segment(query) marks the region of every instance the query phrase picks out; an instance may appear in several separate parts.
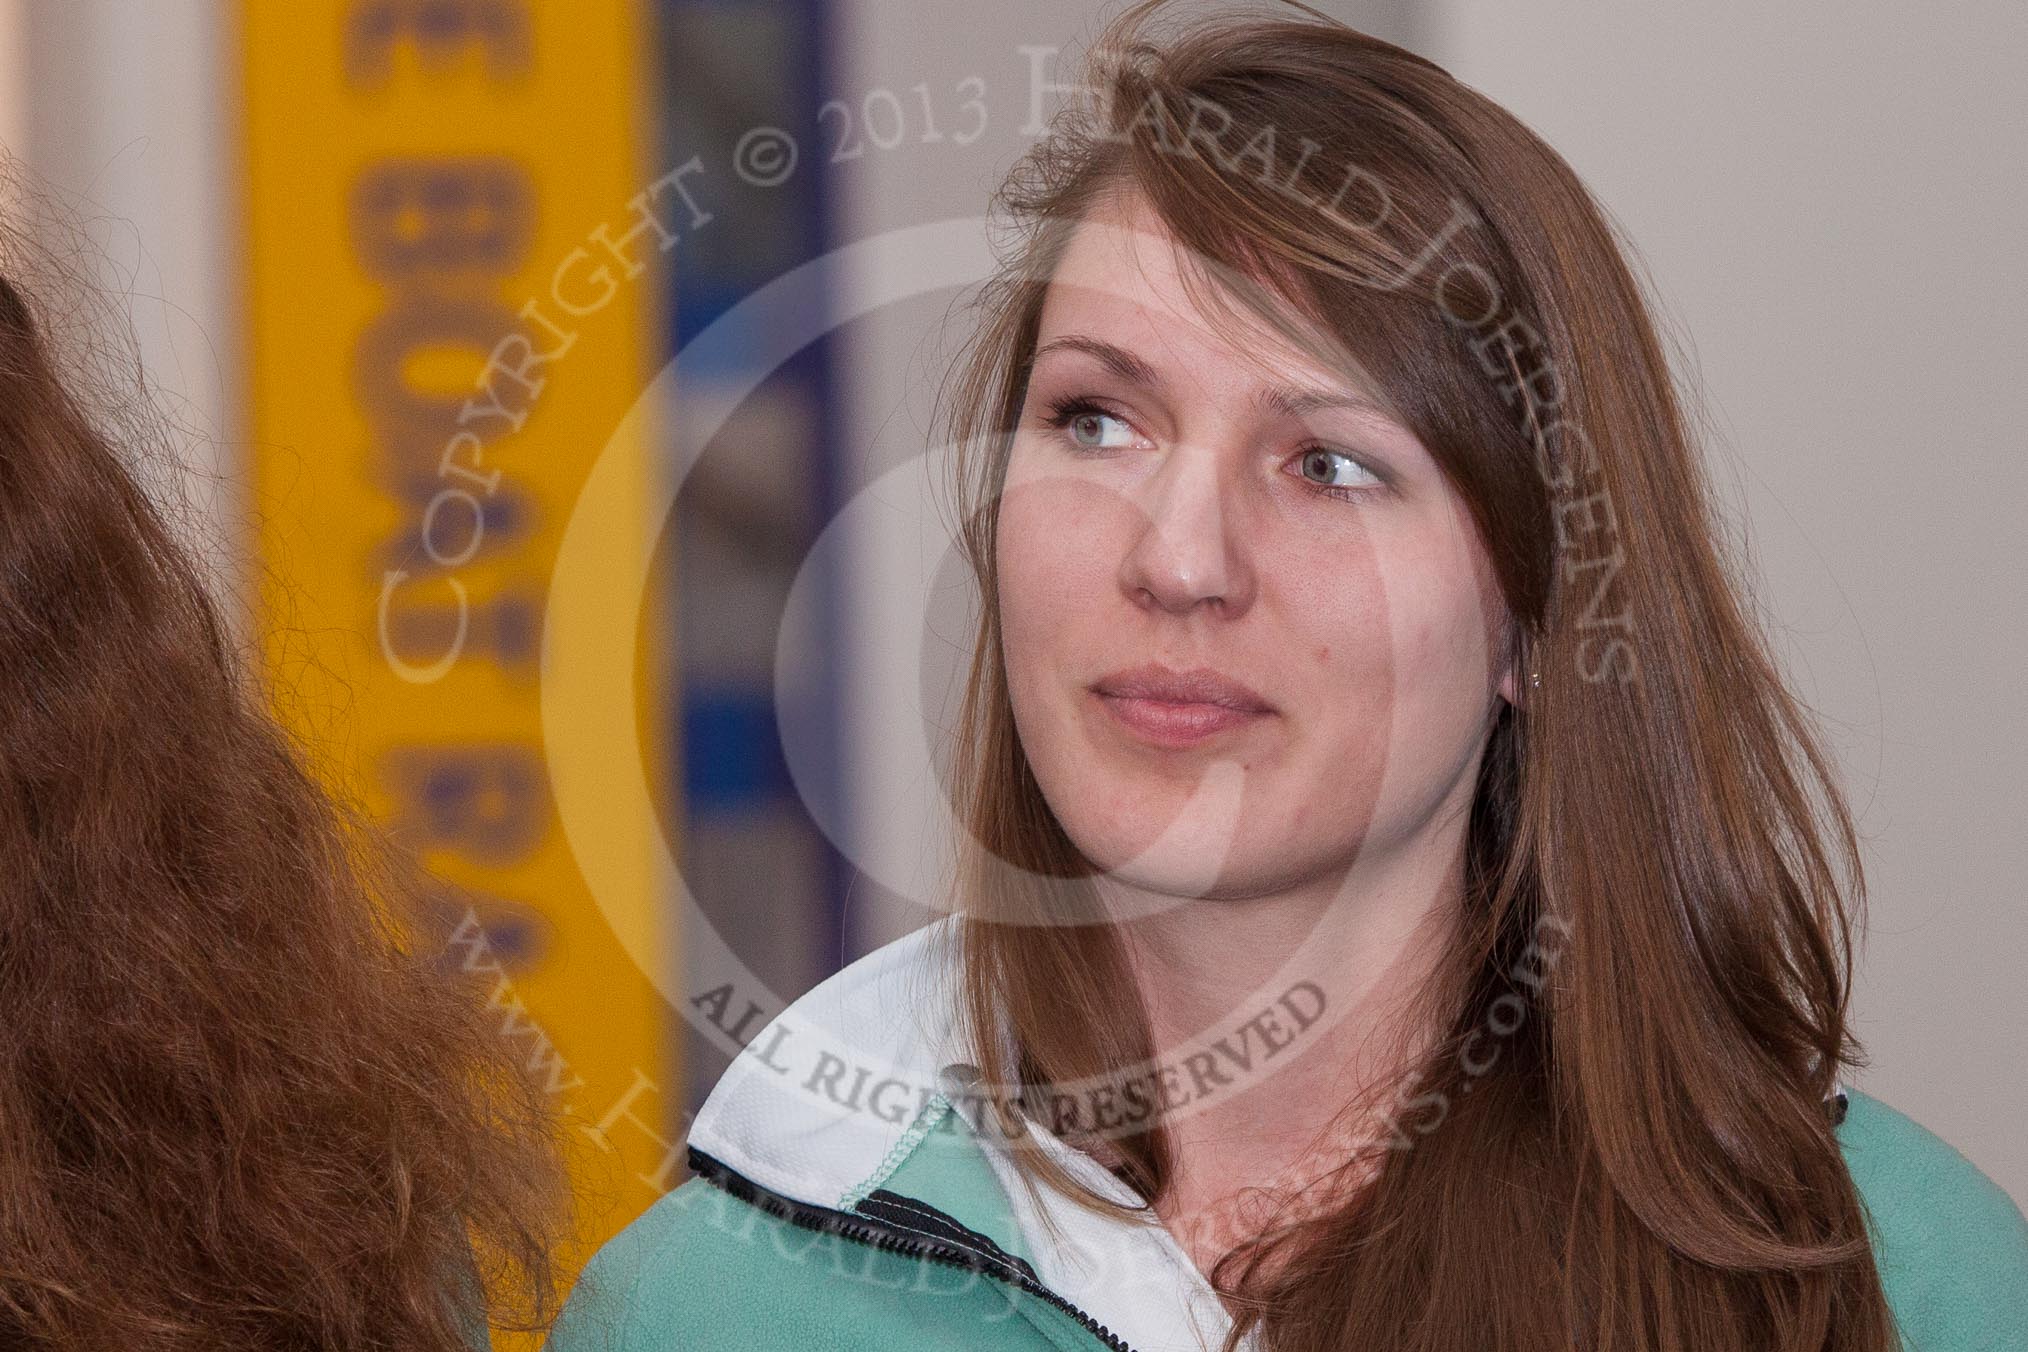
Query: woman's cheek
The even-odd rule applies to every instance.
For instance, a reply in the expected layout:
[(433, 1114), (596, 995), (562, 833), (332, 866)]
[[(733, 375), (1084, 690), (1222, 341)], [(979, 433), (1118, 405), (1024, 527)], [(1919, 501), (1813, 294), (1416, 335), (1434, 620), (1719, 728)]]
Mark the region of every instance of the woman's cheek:
[(1000, 530), (1003, 602), (1046, 612), (1066, 626), (1082, 619), (1098, 623), (1106, 606), (1118, 603), (1117, 580), (1121, 559), (1131, 546), (1123, 531), (1126, 526), (1125, 506), (1114, 494), (1058, 483), (1029, 485), (1003, 507)]

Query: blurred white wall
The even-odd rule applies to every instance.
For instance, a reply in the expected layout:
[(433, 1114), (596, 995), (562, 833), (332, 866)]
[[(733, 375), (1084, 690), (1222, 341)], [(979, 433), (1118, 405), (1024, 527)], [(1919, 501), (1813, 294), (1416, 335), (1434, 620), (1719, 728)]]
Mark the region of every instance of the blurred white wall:
[(12, 154), (25, 145), (27, 112), (25, 36), (26, 14), (23, 0), (5, 0), (0, 5), (0, 149)]
[[(2028, 1199), (2028, 1096), (2018, 1065), (2028, 1014), (2018, 973), (2028, 947), (2022, 820), (2028, 817), (2028, 724), (2011, 698), (2027, 655), (2017, 523), (2028, 504), (2028, 397), (2019, 311), (2028, 292), (2023, 206), (2028, 11), (2015, 0), (1926, 8), (1826, 3), (1605, 6), (1570, 0), (1455, 0), (1372, 9), (1326, 0), (1318, 7), (1430, 55), (1519, 115), (1565, 155), (1630, 233), (1678, 337), (1687, 337), (1720, 441), (1710, 449), (1720, 487), (1748, 534), (1766, 579), (1761, 594), (1803, 698), (1824, 715), (1867, 840), (1873, 898), (1857, 998), (1857, 1026), (1875, 1058), (1862, 1086), (1944, 1135), (2021, 1199)], [(848, 163), (845, 238), (977, 211), (1028, 137), (1027, 45), (1078, 49), (1117, 4), (1078, 0), (925, 10), (904, 0), (852, 0), (840, 44), (843, 91), (945, 89), (965, 74), (983, 77), (989, 130), (971, 147), (907, 144)], [(927, 633), (911, 585), (923, 547), (906, 529), (868, 530), (857, 543), (850, 759), (862, 857), (929, 889), (943, 864), (927, 778), (902, 718), (948, 724), (967, 631), (959, 566), (950, 560)], [(963, 324), (943, 296), (904, 304), (849, 329), (857, 474), (866, 482), (925, 448), (930, 394)], [(918, 923), (930, 913), (871, 881), (855, 890), (851, 932), (860, 951)], [(882, 491), (905, 497), (921, 472)]]
[(2021, 972), (2028, 946), (2028, 719), (2014, 695), (2028, 656), (2021, 522), (2028, 507), (2028, 231), (2028, 6), (2009, 0), (1926, 7), (1710, 0), (1697, 4), (1607, 6), (1571, 0), (1453, 0), (1432, 7), (1430, 55), (1525, 120), (1568, 160), (1630, 233), (1679, 332), (1691, 342), (1721, 444), (1711, 447), (1715, 476), (1743, 519), (1766, 579), (1761, 594), (1801, 696), (1826, 720), (1868, 848), (1871, 930), (1859, 967), (1855, 1022), (1875, 1061), (1857, 1083), (1942, 1135), (2028, 1204), (2028, 1080), (2021, 1072), (2028, 1013)]
[(200, 541), (222, 592), (243, 600), (229, 536), (240, 514), (239, 455), (234, 451), (238, 328), (233, 257), (238, 204), (231, 91), (236, 79), (225, 8), (211, 0), (10, 0), (0, 7), (0, 142), (26, 166), (41, 202), (31, 210), (49, 233), (44, 243), (59, 254), (77, 253), (110, 305), (104, 317), (130, 321), (134, 348), (186, 468), (178, 486), (199, 512)]

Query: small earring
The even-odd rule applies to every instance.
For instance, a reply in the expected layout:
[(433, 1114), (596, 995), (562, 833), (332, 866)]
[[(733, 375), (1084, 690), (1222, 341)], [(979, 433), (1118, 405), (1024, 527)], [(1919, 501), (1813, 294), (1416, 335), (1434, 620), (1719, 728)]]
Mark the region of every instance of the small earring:
[(1539, 672), (1531, 670), (1529, 674), (1528, 681), (1530, 688), (1539, 689), (1541, 685), (1541, 678)]

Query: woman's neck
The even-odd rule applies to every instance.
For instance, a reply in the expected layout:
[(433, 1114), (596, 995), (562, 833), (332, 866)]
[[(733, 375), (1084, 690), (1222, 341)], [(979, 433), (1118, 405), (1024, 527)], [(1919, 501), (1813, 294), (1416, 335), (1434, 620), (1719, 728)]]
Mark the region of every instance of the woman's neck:
[(1314, 1189), (1356, 1154), (1359, 1143), (1384, 1141), (1406, 1069), (1427, 1046), (1442, 999), (1436, 989), (1461, 908), (1462, 824), (1381, 859), (1362, 859), (1348, 873), (1278, 895), (1237, 900), (1190, 900), (1123, 923), (1120, 930), (1172, 1103), (1183, 1102), (1167, 1119), (1174, 1169), (1155, 1208), (1202, 1269), (1266, 1224), (1278, 1198), (1295, 1199), (1297, 1215), (1362, 1180), (1340, 1176)]

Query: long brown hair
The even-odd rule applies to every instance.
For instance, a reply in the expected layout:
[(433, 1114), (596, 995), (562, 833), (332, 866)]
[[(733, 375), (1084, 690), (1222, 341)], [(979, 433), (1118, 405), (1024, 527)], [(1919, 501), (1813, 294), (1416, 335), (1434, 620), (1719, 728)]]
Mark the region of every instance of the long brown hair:
[[(1439, 1034), (1407, 1078), (1448, 1111), (1412, 1147), (1345, 1163), (1358, 1185), (1319, 1210), (1234, 1247), (1213, 1268), (1214, 1285), (1273, 1352), (1349, 1349), (1743, 1348), (1885, 1352), (1896, 1345), (1863, 1214), (1826, 1106), (1835, 1076), (1864, 1058), (1846, 1022), (1853, 935), (1864, 901), (1855, 831), (1825, 755), (1746, 609), (1651, 313), (1605, 214), (1563, 159), (1512, 116), (1429, 61), (1307, 9), (1205, 15), (1158, 41), (1151, 20), (1165, 0), (1145, 0), (1119, 16), (1093, 47), (1075, 95), (999, 191), (1017, 247), (977, 300), (981, 321), (950, 391), (963, 542), (984, 606), (953, 754), (966, 1003), (989, 1086), (1021, 1086), (1020, 1102), (1147, 1063), (1151, 1041), (1115, 931), (1069, 922), (1086, 865), (1043, 799), (1017, 736), (1001, 656), (994, 557), (998, 499), (1051, 270), (1076, 223), (1121, 188), (1141, 194), (1182, 249), (1284, 332), (1292, 311), (1357, 359), (1468, 503), (1514, 620), (1520, 668), (1541, 674), (1520, 710), (1502, 704), (1482, 757), (1465, 847), (1463, 914), (1431, 1001)], [(1159, 1105), (1112, 1142), (1118, 1174), (1154, 1200), (1173, 1173)], [(1088, 1206), (1109, 1207), (1037, 1154), (1031, 1172)], [(1463, 1055), (1488, 1022), (1507, 1034), (1490, 1069)], [(1562, 939), (1552, 964), (1529, 964), (1548, 921)]]
[(210, 594), (197, 542), (137, 475), (161, 449), (118, 434), (167, 424), (134, 409), (136, 389), (103, 332), (72, 341), (63, 321), (105, 297), (10, 224), (0, 289), (0, 1346), (57, 1349), (469, 1349), (487, 1327), (541, 1328), (555, 1315), (549, 1255), (569, 1211), (550, 1105), (494, 1032), (481, 993), (414, 935), (404, 918), (436, 888), (376, 830), (361, 806), (313, 777), (314, 752), (284, 731)]

